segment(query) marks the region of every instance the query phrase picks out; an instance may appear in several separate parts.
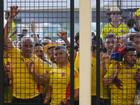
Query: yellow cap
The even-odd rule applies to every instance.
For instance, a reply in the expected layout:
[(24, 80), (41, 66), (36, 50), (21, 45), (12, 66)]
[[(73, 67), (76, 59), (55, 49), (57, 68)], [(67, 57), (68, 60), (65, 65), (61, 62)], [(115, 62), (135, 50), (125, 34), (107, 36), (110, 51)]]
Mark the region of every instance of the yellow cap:
[(50, 43), (44, 46), (44, 52), (47, 53), (48, 49), (52, 47), (61, 46), (62, 46), (62, 44), (53, 42)]
[(140, 8), (136, 10), (135, 15), (136, 17), (140, 17)]

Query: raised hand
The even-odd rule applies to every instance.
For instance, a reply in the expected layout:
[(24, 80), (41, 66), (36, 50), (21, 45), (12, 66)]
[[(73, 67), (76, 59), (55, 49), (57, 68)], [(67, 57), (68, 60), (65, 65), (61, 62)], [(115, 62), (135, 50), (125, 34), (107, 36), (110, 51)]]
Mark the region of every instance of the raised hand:
[(12, 18), (14, 18), (19, 12), (18, 6), (11, 6), (10, 9), (10, 13), (9, 17)]
[(63, 40), (67, 40), (67, 32), (59, 32), (57, 35)]
[(31, 25), (31, 29), (33, 33), (35, 33), (36, 27), (34, 19), (33, 18)]

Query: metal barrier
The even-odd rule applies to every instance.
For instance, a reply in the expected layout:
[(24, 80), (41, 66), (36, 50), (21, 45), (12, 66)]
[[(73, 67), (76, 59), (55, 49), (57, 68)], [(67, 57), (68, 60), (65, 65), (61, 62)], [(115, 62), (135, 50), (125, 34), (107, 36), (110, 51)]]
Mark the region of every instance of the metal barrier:
[[(74, 0), (4, 0), (0, 0), (0, 13), (5, 15), (0, 17), (1, 24), (0, 29), (1, 36), (0, 37), (0, 77), (0, 105), (28, 105), (26, 104), (35, 105), (41, 105), (45, 104), (56, 105), (79, 105), (79, 74), (81, 81), (81, 85), (88, 88), (86, 96), (86, 101), (90, 101), (90, 97), (92, 102), (84, 102), (83, 94), (81, 95), (82, 103), (92, 103), (92, 105), (139, 105), (140, 85), (139, 87), (140, 77), (140, 71), (139, 73), (140, 65), (140, 36), (139, 32), (140, 22), (140, 0), (115, 0), (99, 0), (93, 1), (93, 7), (96, 5), (96, 8), (92, 8), (88, 8), (89, 4), (85, 4), (86, 12), (82, 9), (84, 4), (81, 0), (81, 6), (76, 9), (74, 7)], [(89, 20), (79, 19), (79, 9), (82, 15), (83, 10), (86, 13), (90, 11), (92, 9), (92, 17), (91, 22), (96, 24), (95, 29), (97, 33), (92, 33), (92, 44), (89, 40), (90, 36), (83, 36), (87, 33), (90, 34), (90, 28), (84, 27), (82, 26), (89, 24), (90, 18), (90, 14), (85, 16)], [(75, 56), (82, 59), (81, 55), (89, 58), (89, 53), (83, 49), (85, 47), (89, 50), (89, 46), (84, 46), (86, 43), (91, 43), (92, 52), (91, 71), (88, 67), (90, 66), (84, 58), (82, 61), (79, 69), (79, 61), (77, 65)], [(77, 30), (75, 30), (75, 21), (79, 26), (79, 20), (80, 20), (82, 27), (80, 31), (81, 37), (77, 37), (80, 33), (76, 33), (76, 38), (74, 35)], [(90, 87), (85, 85), (82, 79), (87, 82), (91, 81), (91, 95), (89, 95)], [(79, 50), (79, 43), (75, 42), (81, 40), (81, 45)], [(87, 91), (82, 87), (80, 92)], [(86, 75), (85, 67), (87, 67), (87, 73)], [(80, 52), (80, 58), (78, 50), (84, 52)], [(75, 20), (74, 14), (77, 16)], [(87, 53), (87, 57), (83, 55)], [(83, 72), (79, 73), (80, 69)], [(78, 68), (74, 67), (78, 66)], [(90, 75), (92, 74), (90, 79)]]
[[(140, 78), (138, 77), (139, 73), (139, 52), (138, 48), (139, 44), (139, 31), (138, 27), (139, 25), (138, 21), (139, 19), (139, 15), (140, 1), (138, 0), (134, 1), (130, 0), (131, 1), (119, 0), (100, 0), (101, 3), (97, 4), (96, 7), (96, 11), (97, 13), (96, 17), (97, 21), (96, 20), (97, 25), (96, 30), (97, 28), (97, 33), (96, 37), (98, 42), (96, 53), (97, 51), (96, 58), (96, 71), (97, 75), (96, 79), (97, 85), (96, 90), (97, 88), (96, 94), (97, 98), (98, 104), (109, 105), (137, 105), (139, 101), (139, 82)], [(108, 19), (108, 22), (103, 21)], [(98, 18), (97, 17), (100, 17), (100, 19)], [(100, 27), (101, 24), (101, 29)]]
[[(5, 12), (4, 13), (4, 22), (4, 26), (1, 25), (1, 39), (0, 37), (1, 43), (1, 70), (0, 75), (1, 73), (0, 80), (1, 85), (0, 88), (0, 104), (3, 105), (16, 105), (38, 105), (49, 104), (53, 105), (62, 104), (69, 104), (74, 105), (74, 92), (77, 87), (75, 88), (74, 82), (77, 77), (78, 73), (74, 71), (74, 0), (69, 1), (65, 0), (30, 0), (7, 0), (5, 1), (1, 0), (2, 8), (4, 4), (4, 9), (5, 10), (1, 9), (1, 13)], [(3, 24), (3, 15), (1, 18), (1, 24)]]

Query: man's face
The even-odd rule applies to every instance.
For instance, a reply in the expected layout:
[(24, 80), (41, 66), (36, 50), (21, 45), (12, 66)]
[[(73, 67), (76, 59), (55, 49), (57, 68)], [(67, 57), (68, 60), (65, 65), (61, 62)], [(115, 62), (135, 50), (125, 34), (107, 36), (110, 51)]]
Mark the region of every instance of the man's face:
[(112, 12), (110, 15), (111, 21), (115, 22), (120, 21), (121, 17), (121, 14), (118, 12)]
[(54, 57), (55, 47), (52, 47), (48, 48), (47, 54), (52, 62), (56, 62), (55, 61)]
[(44, 54), (42, 46), (36, 46), (34, 51), (37, 56), (42, 59), (44, 59)]
[(128, 51), (126, 55), (126, 60), (129, 65), (134, 65), (136, 62), (136, 51)]
[(12, 6), (11, 9), (10, 13), (12, 17), (15, 17), (18, 13), (18, 7), (16, 6)]
[(55, 50), (55, 59), (56, 63), (62, 64), (66, 62), (67, 60), (67, 56), (66, 52), (62, 49), (59, 49)]
[(138, 28), (139, 32), (140, 30), (140, 17), (136, 17), (138, 18), (135, 18), (135, 22), (137, 23), (135, 23), (137, 28)]
[(34, 39), (37, 43), (39, 40), (39, 38), (37, 34), (34, 35)]
[(21, 46), (21, 50), (24, 56), (25, 57), (30, 58), (32, 56), (33, 50), (33, 42), (30, 40), (28, 39), (24, 41)]
[(134, 37), (134, 42), (136, 45), (136, 49), (139, 54), (140, 52), (140, 36), (138, 37)]
[(115, 38), (107, 38), (105, 44), (106, 49), (110, 51), (112, 51), (116, 43), (116, 42)]

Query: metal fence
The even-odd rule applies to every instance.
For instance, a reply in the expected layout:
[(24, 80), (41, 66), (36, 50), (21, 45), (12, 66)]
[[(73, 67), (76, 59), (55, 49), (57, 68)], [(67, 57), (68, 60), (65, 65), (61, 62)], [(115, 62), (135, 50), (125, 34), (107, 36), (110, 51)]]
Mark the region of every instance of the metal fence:
[[(138, 21), (139, 19), (139, 15), (140, 1), (138, 0), (135, 1), (131, 0), (126, 1), (124, 0), (101, 0), (102, 8), (100, 8), (100, 4), (98, 0), (96, 7), (97, 16), (96, 19), (97, 27), (96, 26), (97, 32), (96, 36), (98, 43), (97, 41), (96, 58), (96, 90), (96, 95), (93, 95), (93, 103), (101, 105), (139, 105), (139, 81), (140, 79), (138, 75), (139, 75), (139, 43), (140, 39), (139, 30), (139, 25)], [(106, 13), (100, 15), (100, 14), (102, 10), (107, 12), (104, 12)], [(103, 20), (108, 20), (108, 22), (103, 22)], [(100, 29), (100, 23), (103, 23), (102, 25)], [(96, 43), (93, 43), (93, 47), (95, 47), (94, 44)], [(98, 17), (100, 17), (100, 19), (97, 18)], [(93, 59), (95, 58), (93, 55)], [(94, 66), (94, 61), (93, 64)], [(93, 70), (95, 69), (94, 67)], [(97, 102), (94, 101), (96, 100)]]
[[(45, 104), (49, 105), (79, 105), (79, 87), (80, 89), (79, 80), (79, 61), (80, 56), (79, 47), (80, 34), (75, 32), (79, 32), (79, 7), (74, 9), (74, 0), (0, 0), (0, 13), (5, 15), (1, 15), (0, 38), (0, 70), (0, 105), (41, 105)], [(140, 0), (96, 0), (96, 2), (93, 0), (91, 5), (93, 6), (92, 13), (92, 19), (91, 21), (94, 29), (92, 29), (91, 50), (92, 54), (91, 69), (91, 97), (92, 105), (139, 105), (140, 85), (139, 87), (140, 79), (140, 33), (139, 35), (140, 27)], [(74, 29), (76, 25), (78, 29)], [(94, 7), (96, 3), (96, 9)]]
[(3, 20), (3, 16), (1, 16), (1, 24), (5, 23), (1, 27), (1, 70), (0, 91), (1, 89), (0, 96), (0, 104), (3, 105), (7, 104), (18, 105), (38, 105), (49, 104), (53, 105), (62, 104), (74, 104), (74, 93), (75, 89), (77, 90), (80, 86), (75, 87), (74, 84), (75, 79), (74, 78), (75, 74), (77, 78), (78, 73), (74, 71), (74, 1), (60, 0), (4, 0), (6, 1), (1, 0), (1, 14), (5, 13), (4, 14), (4, 23)]

